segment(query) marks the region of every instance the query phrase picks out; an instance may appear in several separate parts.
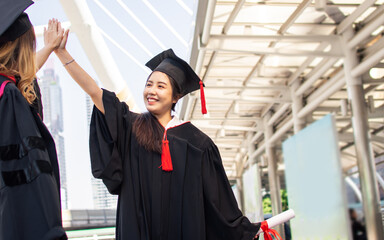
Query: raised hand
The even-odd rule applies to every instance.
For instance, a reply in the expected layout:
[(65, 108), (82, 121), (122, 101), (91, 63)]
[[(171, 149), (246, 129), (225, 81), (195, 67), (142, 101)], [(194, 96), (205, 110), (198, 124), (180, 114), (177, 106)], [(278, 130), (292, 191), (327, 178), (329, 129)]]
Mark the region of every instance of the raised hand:
[(64, 30), (61, 26), (61, 23), (56, 19), (50, 19), (48, 23), (48, 28), (44, 27), (44, 45), (51, 51), (52, 51), (59, 47), (64, 37)]
[(59, 49), (58, 48), (63, 46), (65, 49), (65, 45), (67, 40), (68, 34), (68, 30), (65, 32), (60, 23), (57, 19), (50, 19), (48, 23), (48, 27), (44, 29), (44, 47), (36, 53), (36, 61), (37, 69), (40, 69), (46, 61), (51, 53), (55, 50)]

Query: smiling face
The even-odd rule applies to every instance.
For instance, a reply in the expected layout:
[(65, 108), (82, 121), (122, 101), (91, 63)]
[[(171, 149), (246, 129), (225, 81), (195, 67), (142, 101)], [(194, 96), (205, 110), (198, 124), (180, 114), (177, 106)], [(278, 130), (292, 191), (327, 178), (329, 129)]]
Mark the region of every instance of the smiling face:
[(178, 101), (173, 98), (173, 90), (170, 81), (169, 77), (164, 73), (158, 71), (154, 71), (150, 76), (146, 83), (146, 85), (143, 93), (145, 106), (146, 106), (147, 110), (159, 119), (165, 116), (171, 116), (172, 105)]

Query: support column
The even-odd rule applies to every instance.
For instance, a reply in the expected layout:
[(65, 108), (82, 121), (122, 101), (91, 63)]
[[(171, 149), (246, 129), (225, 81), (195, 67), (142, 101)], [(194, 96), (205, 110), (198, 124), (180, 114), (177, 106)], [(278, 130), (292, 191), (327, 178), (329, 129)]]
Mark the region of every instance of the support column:
[[(268, 121), (272, 115), (269, 111), (264, 118), (265, 133), (264, 131), (266, 146), (266, 153), (268, 160), (268, 178), (269, 182), (271, 199), (272, 211), (272, 215), (276, 215), (282, 212), (281, 198), (280, 191), (280, 181), (279, 176), (277, 172), (277, 161), (275, 153), (275, 149), (273, 144), (269, 143), (269, 139), (273, 136), (273, 126), (268, 126)], [(284, 228), (282, 224), (275, 227), (281, 236), (284, 236)]]
[[(262, 196), (261, 179), (260, 170), (258, 164), (255, 160), (255, 158), (251, 159), (247, 159), (250, 164), (250, 165), (255, 164), (256, 168), (254, 174), (256, 182), (255, 187), (256, 196), (255, 197), (256, 200), (255, 219), (256, 222), (262, 222), (264, 219), (263, 209), (262, 200)], [(248, 136), (248, 156), (252, 156), (252, 153), (256, 150), (254, 144), (251, 140), (253, 136), (250, 133)]]
[(347, 47), (347, 42), (353, 35), (353, 29), (348, 29), (343, 35), (343, 42), (342, 44), (345, 57), (344, 62), (344, 70), (347, 86), (348, 96), (351, 104), (352, 112), (352, 120), (355, 146), (361, 186), (364, 213), (366, 224), (367, 239), (372, 240), (379, 240), (384, 239), (382, 216), (380, 210), (380, 201), (376, 177), (376, 172), (371, 144), (369, 138), (369, 133), (367, 109), (361, 77), (352, 77), (351, 72), (358, 64), (357, 54), (354, 50)]
[(238, 191), (238, 197), (240, 198), (238, 202), (239, 208), (243, 213), (244, 211), (244, 193), (243, 188), (244, 186), (242, 177), (240, 177), (236, 179), (236, 183)]
[(303, 104), (302, 95), (296, 96), (295, 91), (296, 93), (296, 91), (300, 85), (300, 83), (297, 79), (296, 81), (294, 81), (290, 87), (291, 96), (292, 100), (292, 113), (294, 124), (294, 133), (298, 133), (300, 130), (304, 128), (305, 124), (305, 120), (301, 118), (298, 117), (298, 115), (299, 111), (303, 108)]

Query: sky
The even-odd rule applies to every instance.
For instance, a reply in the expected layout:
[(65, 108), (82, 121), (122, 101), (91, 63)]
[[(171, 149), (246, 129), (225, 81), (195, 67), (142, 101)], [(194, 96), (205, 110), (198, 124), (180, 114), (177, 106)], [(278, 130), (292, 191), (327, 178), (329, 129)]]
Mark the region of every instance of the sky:
[[(144, 64), (152, 57), (158, 53), (169, 48), (173, 48), (177, 55), (186, 60), (189, 59), (191, 40), (193, 35), (195, 10), (197, 6), (197, 0), (169, 0), (165, 1), (151, 0), (86, 0), (88, 6), (92, 13), (97, 25), (108, 37), (104, 36), (104, 40), (108, 47), (120, 72), (127, 84), (141, 110), (145, 111), (142, 96), (145, 81), (149, 71), (145, 69)], [(89, 156), (89, 128), (87, 123), (86, 96), (79, 86), (69, 76), (56, 56), (52, 54), (49, 61), (54, 61), (55, 74), (59, 77), (62, 91), (64, 127), (65, 151), (68, 191), (69, 209), (93, 209), (91, 179), (91, 172)], [(38, 35), (51, 18), (55, 18), (64, 23), (68, 24), (69, 20), (61, 5), (59, 0), (38, 0), (26, 10)], [(76, 61), (97, 81), (101, 82), (94, 70), (81, 45), (76, 33), (70, 32), (67, 48)], [(43, 37), (37, 36), (37, 50), (43, 47)], [(113, 44), (109, 38), (113, 39), (118, 44)], [(40, 70), (38, 77), (44, 72)]]

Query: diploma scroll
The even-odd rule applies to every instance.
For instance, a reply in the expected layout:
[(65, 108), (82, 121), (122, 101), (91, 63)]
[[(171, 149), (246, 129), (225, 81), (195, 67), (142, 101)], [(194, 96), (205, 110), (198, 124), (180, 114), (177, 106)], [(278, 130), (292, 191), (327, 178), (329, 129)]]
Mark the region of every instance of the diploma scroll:
[[(283, 212), (270, 218), (266, 220), (267, 223), (269, 228), (272, 228), (278, 225), (290, 220), (291, 219), (295, 217), (295, 215), (294, 211), (291, 209), (288, 210)], [(257, 234), (258, 234), (264, 231), (261, 228)]]

